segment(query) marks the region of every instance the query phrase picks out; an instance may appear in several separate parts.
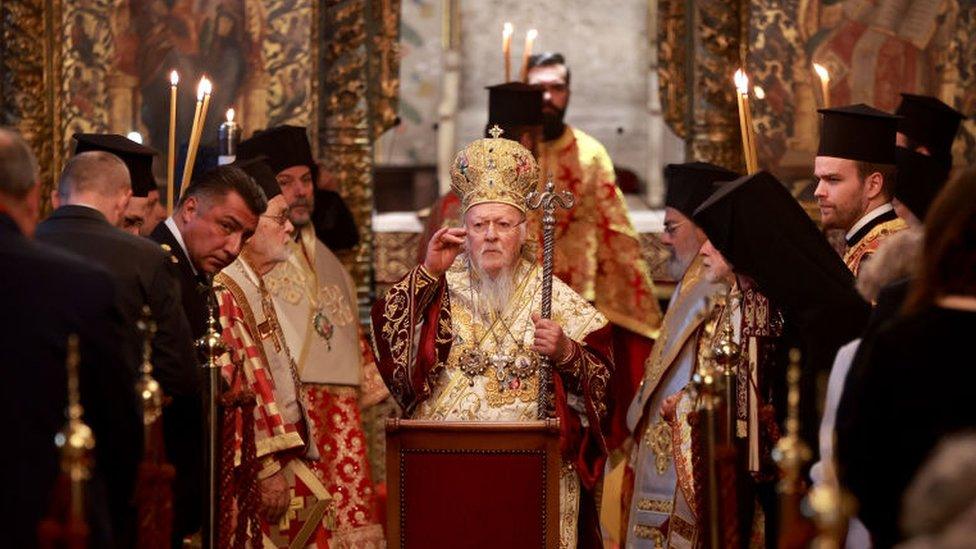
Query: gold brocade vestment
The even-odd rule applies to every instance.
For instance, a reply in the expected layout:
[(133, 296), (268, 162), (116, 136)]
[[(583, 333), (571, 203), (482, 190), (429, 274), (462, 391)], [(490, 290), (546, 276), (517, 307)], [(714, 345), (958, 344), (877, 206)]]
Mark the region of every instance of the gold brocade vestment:
[(859, 276), (862, 265), (872, 255), (877, 251), (883, 241), (893, 234), (908, 228), (907, 224), (900, 218), (896, 218), (876, 225), (861, 239), (856, 243), (845, 253), (843, 258), (845, 263), (856, 278)]
[[(531, 314), (540, 310), (541, 290), (541, 268), (523, 260), (515, 271), (516, 288), (508, 307), (494, 323), (489, 321), (472, 287), (466, 258), (458, 258), (446, 275), (451, 307), (451, 327), (455, 339), (445, 368), (429, 399), (420, 404), (414, 416), (418, 419), (453, 421), (533, 421), (537, 419), (538, 375), (534, 372), (527, 378), (514, 377), (506, 373), (506, 364), (521, 356), (538, 357), (530, 350), (534, 332)], [(553, 319), (562, 326), (567, 337), (580, 342), (591, 332), (606, 325), (606, 318), (562, 283), (553, 279)], [(579, 497), (579, 480), (571, 464), (564, 463), (560, 484), (560, 547), (575, 547)], [(483, 375), (468, 377), (459, 366), (460, 356), (472, 345), (476, 345), (486, 354), (491, 365)]]
[[(514, 271), (514, 294), (504, 312), (494, 318), (486, 311), (472, 285), (466, 256), (460, 255), (446, 274), (435, 280), (420, 265), (409, 272), (375, 303), (372, 311), (374, 339), (380, 371), (394, 396), (410, 418), (451, 421), (521, 421), (537, 419), (538, 374), (536, 368), (522, 369), (517, 366), (521, 360), (539, 358), (530, 349), (535, 332), (530, 314), (539, 310), (541, 297), (541, 268), (523, 259)], [(560, 545), (573, 548), (576, 544), (578, 515), (583, 491), (592, 489), (604, 461), (606, 448), (599, 425), (606, 412), (605, 397), (612, 364), (609, 345), (609, 328), (603, 315), (558, 279), (553, 280), (553, 319), (561, 325), (573, 348), (570, 360), (554, 368), (556, 410), (563, 427), (560, 443), (564, 459), (560, 500)], [(464, 361), (474, 353), (484, 360)], [(472, 363), (486, 366), (480, 371), (470, 367)]]

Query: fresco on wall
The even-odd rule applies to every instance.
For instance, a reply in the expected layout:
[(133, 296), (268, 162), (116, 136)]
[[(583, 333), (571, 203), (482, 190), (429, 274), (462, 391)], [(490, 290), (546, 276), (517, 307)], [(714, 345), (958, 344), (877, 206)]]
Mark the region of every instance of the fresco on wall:
[[(178, 142), (185, 142), (190, 135), (198, 80), (205, 74), (212, 82), (214, 91), (204, 129), (202, 143), (216, 142), (218, 126), (224, 121), (227, 108), (233, 107), (246, 135), (270, 125), (285, 123), (306, 125), (310, 119), (311, 72), (309, 46), (311, 13), (310, 0), (121, 0), (109, 16), (113, 45), (107, 80), (109, 103), (109, 128), (116, 132), (140, 131), (151, 146), (165, 151), (169, 120), (169, 73), (175, 69), (180, 75), (178, 106)], [(83, 36), (73, 40), (83, 43)]]
[[(969, 0), (851, 0), (829, 1), (803, 0), (764, 0), (752, 3), (749, 66), (754, 82), (763, 88), (766, 97), (753, 103), (761, 138), (757, 141), (762, 165), (786, 173), (810, 166), (819, 140), (819, 120), (816, 110), (822, 106), (820, 86), (811, 66), (815, 62), (824, 65), (830, 73), (830, 101), (833, 106), (864, 102), (882, 110), (895, 111), (902, 92), (932, 95), (970, 115), (976, 105), (976, 80), (970, 55), (976, 2)], [(954, 149), (958, 164), (976, 162), (973, 120), (966, 123)]]

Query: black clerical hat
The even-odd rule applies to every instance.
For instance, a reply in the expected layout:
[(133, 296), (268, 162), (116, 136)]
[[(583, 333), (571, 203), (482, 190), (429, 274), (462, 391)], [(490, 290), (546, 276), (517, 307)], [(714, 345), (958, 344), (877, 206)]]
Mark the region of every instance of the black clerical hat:
[(489, 94), (489, 103), (488, 126), (523, 126), (542, 125), (543, 92), (541, 87), (518, 82), (510, 82), (487, 87)]
[(126, 165), (129, 171), (133, 195), (137, 197), (147, 197), (150, 191), (158, 188), (152, 173), (152, 165), (154, 156), (158, 154), (156, 150), (133, 141), (121, 135), (113, 134), (92, 134), (76, 133), (72, 136), (76, 142), (74, 154), (92, 151), (101, 151), (110, 153), (121, 159)]
[(262, 156), (266, 156), (266, 161), (276, 175), (287, 168), (295, 166), (308, 166), (312, 172), (313, 181), (317, 173), (317, 165), (314, 159), (308, 137), (306, 132), (306, 128), (288, 125), (281, 125), (257, 132), (250, 138), (240, 143), (237, 158), (242, 160), (246, 160)]
[(850, 297), (854, 290), (852, 275), (817, 227), (796, 200), (776, 178), (763, 170), (723, 184), (695, 211), (693, 219), (736, 271), (755, 279), (762, 292), (776, 303), (796, 309), (805, 309), (837, 295)]
[(710, 163), (698, 162), (691, 162), (680, 164), (668, 164), (663, 171), (666, 185), (665, 205), (673, 208), (690, 218), (694, 212), (713, 192), (715, 183), (734, 180), (740, 177), (740, 174)]
[(919, 220), (924, 220), (929, 207), (937, 194), (944, 186), (949, 179), (950, 168), (946, 163), (937, 158), (912, 151), (902, 147), (897, 147), (897, 175), (893, 195), (909, 209)]
[(898, 124), (898, 131), (920, 144), (926, 146), (930, 151), (932, 155), (944, 159), (950, 159), (952, 145), (961, 122), (965, 118), (963, 114), (934, 97), (902, 93), (902, 100), (895, 114), (903, 117)]
[(262, 188), (268, 201), (281, 193), (280, 186), (276, 179), (275, 174), (267, 162), (267, 157), (263, 156), (259, 156), (248, 160), (236, 161), (230, 164), (239, 168), (250, 176)]
[(819, 109), (822, 119), (819, 149), (816, 156), (826, 156), (880, 164), (895, 164), (895, 146), (898, 117), (863, 104), (857, 104), (837, 108)]
[[(706, 234), (715, 248), (719, 250), (736, 273), (753, 279), (756, 290), (768, 298), (774, 307), (765, 313), (774, 327), (782, 317), (783, 348), (797, 346), (801, 352), (801, 414), (807, 417), (807, 428), (815, 438), (816, 397), (815, 380), (829, 371), (840, 346), (859, 336), (868, 320), (870, 307), (856, 292), (852, 274), (808, 215), (784, 186), (767, 172), (758, 172), (721, 185), (695, 212), (694, 221)], [(785, 406), (785, 381), (783, 372), (772, 369), (767, 379), (771, 386), (774, 406)], [(762, 317), (763, 312), (743, 310), (744, 317)], [(780, 310), (783, 317), (773, 313)]]

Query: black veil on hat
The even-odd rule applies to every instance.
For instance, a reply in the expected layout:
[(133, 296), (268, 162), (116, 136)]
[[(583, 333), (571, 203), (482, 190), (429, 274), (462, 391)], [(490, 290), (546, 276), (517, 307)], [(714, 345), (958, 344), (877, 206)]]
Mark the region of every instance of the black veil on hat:
[(317, 178), (318, 167), (313, 155), (305, 127), (282, 125), (255, 132), (253, 136), (241, 142), (239, 146), (237, 158), (246, 160), (265, 155), (267, 163), (276, 174), (290, 167), (303, 165), (309, 167), (312, 173), (313, 181)]
[(856, 104), (848, 106), (818, 110), (822, 115), (821, 135), (817, 156), (834, 157), (879, 164), (895, 165), (895, 150), (897, 127), (900, 117), (892, 115), (864, 104)]
[(275, 174), (272, 169), (268, 164), (265, 156), (259, 156), (248, 160), (240, 161), (234, 161), (231, 165), (239, 168), (251, 177), (263, 190), (267, 199), (270, 200), (281, 193), (280, 186), (276, 179)]
[(97, 134), (75, 133), (72, 138), (76, 141), (74, 154), (92, 151), (101, 151), (110, 153), (116, 156), (126, 164), (130, 175), (133, 196), (140, 197), (147, 197), (150, 191), (158, 189), (157, 183), (152, 173), (152, 165), (154, 157), (158, 154), (157, 150), (131, 140), (124, 136), (116, 134)]
[(901, 202), (920, 220), (924, 220), (929, 207), (939, 192), (945, 185), (949, 178), (950, 168), (946, 163), (935, 157), (926, 155), (901, 147), (897, 147), (897, 175), (894, 187), (893, 196)]
[[(854, 278), (841, 259), (799, 204), (778, 180), (764, 170), (721, 185), (696, 211), (693, 219), (738, 274), (746, 275), (754, 280), (760, 292), (781, 308), (786, 322), (784, 340), (789, 345), (799, 345), (802, 353), (801, 401), (802, 429), (809, 442), (815, 442), (818, 423), (816, 409), (816, 381), (831, 369), (837, 350), (843, 345), (859, 336), (868, 319), (870, 307), (854, 289)], [(784, 371), (771, 372), (774, 401), (780, 419), (784, 412), (786, 387)]]
[(898, 131), (904, 134), (911, 139), (929, 148), (931, 153), (944, 161), (948, 160), (951, 166), (951, 148), (961, 122), (966, 117), (961, 113), (935, 97), (902, 93), (902, 100), (896, 112), (901, 118), (898, 125)]
[(319, 188), (317, 183), (319, 167), (314, 158), (305, 127), (282, 125), (256, 132), (251, 138), (240, 142), (236, 161), (242, 162), (261, 157), (275, 175), (292, 166), (304, 165), (310, 168), (313, 184), (313, 196), (314, 206), (311, 215), (311, 222), (317, 237), (332, 250), (349, 249), (358, 244), (359, 236), (354, 217), (338, 193), (330, 190)]
[(762, 293), (779, 305), (802, 315), (824, 309), (855, 304), (857, 309), (866, 304), (854, 290), (854, 278), (841, 259), (799, 204), (778, 180), (767, 172), (761, 171), (722, 185), (695, 211), (693, 219), (738, 273), (747, 275), (756, 281)]
[(668, 164), (664, 169), (664, 176), (666, 183), (665, 205), (674, 208), (689, 218), (693, 216), (696, 209), (711, 195), (715, 188), (715, 183), (735, 180), (739, 178), (740, 174), (710, 163), (698, 162), (691, 162), (679, 164)]

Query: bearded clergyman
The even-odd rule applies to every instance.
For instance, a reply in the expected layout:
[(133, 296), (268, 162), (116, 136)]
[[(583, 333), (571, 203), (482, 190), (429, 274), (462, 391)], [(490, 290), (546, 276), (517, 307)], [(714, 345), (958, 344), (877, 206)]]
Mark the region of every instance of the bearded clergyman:
[(529, 421), (538, 419), (539, 363), (543, 355), (551, 360), (556, 414), (562, 423), (561, 446), (564, 464), (560, 480), (560, 545), (566, 547), (589, 546), (600, 542), (592, 489), (602, 469), (606, 448), (600, 424), (606, 412), (605, 395), (613, 364), (607, 318), (557, 278), (552, 281), (552, 320), (540, 318), (543, 272), (526, 246), (525, 196), (539, 181), (539, 171), (530, 151), (514, 141), (500, 138), (496, 137), (474, 141), (457, 155), (451, 167), (452, 189), (461, 200), (462, 227), (441, 229), (432, 236), (424, 262), (411, 270), (372, 308), (373, 330), (380, 372), (407, 417), (414, 419), (452, 421)]

